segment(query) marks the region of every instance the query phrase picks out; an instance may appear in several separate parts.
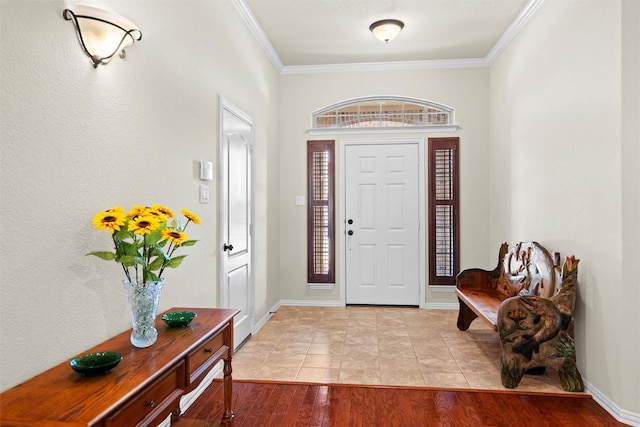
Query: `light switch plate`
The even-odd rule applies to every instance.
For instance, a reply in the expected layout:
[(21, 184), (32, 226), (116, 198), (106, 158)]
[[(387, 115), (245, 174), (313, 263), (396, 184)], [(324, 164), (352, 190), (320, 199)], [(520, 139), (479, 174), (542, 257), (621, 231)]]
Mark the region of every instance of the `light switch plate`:
[(199, 200), (201, 204), (207, 204), (209, 201), (209, 189), (208, 185), (204, 184), (200, 184), (199, 189)]
[(295, 198), (295, 206), (304, 206), (305, 204), (305, 196), (303, 195), (297, 195)]

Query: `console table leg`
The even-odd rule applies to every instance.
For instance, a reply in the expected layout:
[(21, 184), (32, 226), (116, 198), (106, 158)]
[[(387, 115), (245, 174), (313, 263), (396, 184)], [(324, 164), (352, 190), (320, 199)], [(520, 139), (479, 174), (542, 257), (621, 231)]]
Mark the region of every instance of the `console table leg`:
[(223, 378), (224, 409), (222, 421), (222, 426), (233, 426), (233, 422), (234, 414), (231, 408), (232, 400), (232, 366), (231, 362), (232, 358), (228, 357), (229, 358), (224, 359)]
[(178, 422), (180, 418), (181, 414), (181, 409), (178, 401), (178, 406), (172, 411), (171, 416), (171, 420), (170, 418), (171, 425)]

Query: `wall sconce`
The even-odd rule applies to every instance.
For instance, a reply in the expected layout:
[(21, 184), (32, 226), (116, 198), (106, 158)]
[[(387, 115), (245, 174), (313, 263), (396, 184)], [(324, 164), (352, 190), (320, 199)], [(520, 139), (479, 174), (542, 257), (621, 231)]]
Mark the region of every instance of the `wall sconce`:
[(100, 9), (84, 6), (76, 6), (74, 11), (66, 8), (63, 12), (63, 18), (73, 22), (82, 49), (91, 60), (95, 69), (100, 64), (107, 64), (117, 53), (122, 58), (126, 56), (125, 48), (129, 47), (137, 40), (141, 40), (142, 34), (135, 24), (120, 16)]
[(369, 29), (377, 39), (386, 43), (391, 40), (397, 37), (400, 32), (404, 27), (404, 23), (402, 21), (394, 19), (386, 19), (375, 22), (370, 25)]

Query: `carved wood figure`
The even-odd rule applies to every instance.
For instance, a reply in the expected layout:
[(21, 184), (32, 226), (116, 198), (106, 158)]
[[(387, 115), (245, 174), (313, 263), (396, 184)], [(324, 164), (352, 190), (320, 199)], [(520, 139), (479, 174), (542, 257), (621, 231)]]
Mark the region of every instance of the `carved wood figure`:
[(503, 385), (508, 388), (516, 388), (527, 369), (541, 367), (548, 367), (558, 372), (564, 391), (579, 392), (584, 390), (583, 382), (577, 367), (574, 340), (574, 311), (576, 296), (578, 265), (579, 260), (572, 256), (566, 258), (562, 271), (562, 278), (557, 291), (551, 296), (545, 297), (549, 290), (540, 291), (541, 282), (535, 281), (548, 266), (540, 264), (541, 260), (525, 259), (531, 280), (526, 284), (529, 289), (523, 288), (518, 296), (511, 297), (501, 303), (498, 313), (498, 327), (502, 350), (502, 361), (501, 377)]
[(520, 242), (509, 251), (507, 243), (502, 244), (499, 253), (498, 265), (491, 271), (475, 268), (464, 270), (456, 277), (456, 292), (460, 305), (457, 325), (460, 330), (467, 330), (473, 320), (479, 317), (500, 334), (502, 350), (502, 384), (510, 389), (517, 386), (525, 372), (539, 372), (547, 367), (554, 369), (559, 373), (563, 388), (567, 391), (584, 391), (584, 386), (576, 365), (574, 339), (574, 309), (576, 296), (578, 259), (568, 256), (563, 268), (559, 266), (560, 258), (558, 253), (551, 254), (537, 242)]

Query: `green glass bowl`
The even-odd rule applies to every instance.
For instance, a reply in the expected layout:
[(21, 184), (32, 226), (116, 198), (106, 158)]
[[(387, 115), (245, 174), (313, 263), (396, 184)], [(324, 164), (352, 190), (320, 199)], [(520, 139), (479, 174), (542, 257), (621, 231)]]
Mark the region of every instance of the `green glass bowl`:
[(122, 353), (112, 352), (96, 352), (77, 357), (70, 361), (70, 365), (75, 371), (84, 375), (101, 374), (107, 373), (107, 372), (119, 364), (123, 357)]
[(188, 326), (191, 321), (196, 317), (196, 312), (184, 311), (182, 312), (173, 312), (167, 313), (161, 316), (161, 319), (170, 327), (184, 327)]

